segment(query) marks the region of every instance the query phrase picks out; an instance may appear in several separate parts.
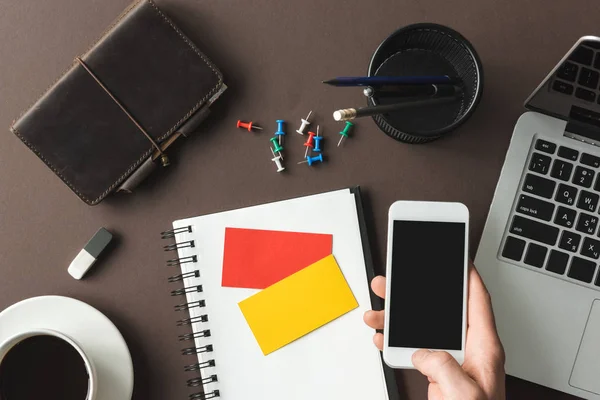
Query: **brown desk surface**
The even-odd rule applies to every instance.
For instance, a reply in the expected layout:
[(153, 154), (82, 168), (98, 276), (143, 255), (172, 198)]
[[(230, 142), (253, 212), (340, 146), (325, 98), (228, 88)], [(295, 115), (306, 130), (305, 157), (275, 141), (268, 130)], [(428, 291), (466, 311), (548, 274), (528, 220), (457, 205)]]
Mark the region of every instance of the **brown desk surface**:
[[(60, 0), (49, 2), (35, 0), (9, 1), (0, 1), (0, 125), (3, 129), (0, 158), (0, 310), (25, 298), (46, 294), (73, 296), (98, 308), (114, 321), (130, 345), (136, 371), (135, 399), (185, 399), (188, 393), (182, 366), (190, 361), (181, 358), (173, 307), (178, 300), (170, 297), (166, 278), (175, 271), (166, 269), (159, 234), (175, 219), (360, 184), (366, 192), (372, 221), (375, 259), (382, 271), (387, 207), (396, 199), (463, 201), (472, 212), (471, 255), (475, 252), (514, 124), (522, 112), (524, 99), (570, 46), (582, 35), (598, 33), (597, 3), (589, 0), (575, 2), (466, 0), (394, 1), (278, 1), (274, 0), (228, 1), (157, 0), (159, 4), (223, 71), (230, 89), (204, 130), (171, 153), (175, 164), (144, 184), (136, 194), (117, 196), (96, 207), (86, 206), (7, 129), (10, 124), (83, 51), (128, 4), (128, 0)], [(364, 104), (360, 90), (327, 88), (320, 81), (337, 75), (364, 75), (372, 52), (391, 31), (407, 24), (428, 21), (455, 27), (473, 43), (484, 63), (485, 85), (484, 98), (472, 119), (451, 137), (421, 147), (399, 144), (378, 131), (371, 119), (359, 120), (355, 136), (342, 148), (333, 148), (339, 126), (330, 119), (333, 109)], [(118, 244), (86, 279), (78, 283), (67, 275), (66, 266), (100, 225), (118, 234)], [(301, 138), (291, 131), (312, 108), (328, 139), (329, 163), (316, 170), (291, 162), (302, 157)], [(285, 175), (274, 172), (266, 138), (275, 129), (275, 118), (290, 121), (289, 142), (296, 146), (288, 161), (289, 170)], [(507, 386), (511, 399), (566, 399), (571, 397), (509, 377)], [(427, 381), (416, 372), (398, 372), (401, 398), (425, 399)], [(236, 119), (253, 119), (267, 128), (261, 135), (234, 129)]]

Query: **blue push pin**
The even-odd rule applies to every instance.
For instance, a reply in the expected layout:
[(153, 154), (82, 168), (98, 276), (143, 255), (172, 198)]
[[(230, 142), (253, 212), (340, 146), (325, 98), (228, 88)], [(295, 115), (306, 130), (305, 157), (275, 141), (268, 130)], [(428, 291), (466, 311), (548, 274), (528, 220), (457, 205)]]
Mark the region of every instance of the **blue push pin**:
[(275, 134), (278, 138), (278, 142), (280, 146), (282, 143), (282, 136), (286, 135), (285, 134), (283, 127), (283, 125), (285, 121), (283, 120), (276, 120), (277, 126), (277, 132), (276, 130)]
[(316, 152), (321, 152), (320, 143), (323, 138), (324, 137), (319, 136), (319, 125), (317, 128), (317, 136), (313, 137), (314, 143), (313, 151)]
[(305, 163), (308, 163), (309, 166), (313, 166), (311, 165), (318, 162), (323, 162), (323, 155), (321, 152), (318, 156), (312, 157), (308, 156), (305, 161), (302, 161), (297, 164)]

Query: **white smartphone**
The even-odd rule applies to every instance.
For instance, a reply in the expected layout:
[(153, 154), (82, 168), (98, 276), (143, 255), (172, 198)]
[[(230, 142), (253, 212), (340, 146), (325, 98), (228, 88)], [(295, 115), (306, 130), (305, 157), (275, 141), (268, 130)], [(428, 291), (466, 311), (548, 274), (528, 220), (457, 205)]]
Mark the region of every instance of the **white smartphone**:
[(463, 364), (466, 334), (468, 261), (468, 233), (469, 215), (467, 207), (460, 203), (397, 201), (389, 209), (386, 277), (385, 320), (383, 358), (391, 368), (414, 368), (411, 358), (417, 349), (444, 350), (451, 354), (459, 363)]

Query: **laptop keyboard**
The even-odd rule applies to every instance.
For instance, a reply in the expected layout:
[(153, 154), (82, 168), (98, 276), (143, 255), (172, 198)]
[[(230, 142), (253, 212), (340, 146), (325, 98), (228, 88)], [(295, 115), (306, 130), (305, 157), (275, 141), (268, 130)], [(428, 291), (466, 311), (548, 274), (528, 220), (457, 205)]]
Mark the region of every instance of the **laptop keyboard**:
[(555, 91), (569, 95), (573, 95), (582, 100), (589, 102), (598, 102), (600, 105), (600, 91), (598, 90), (600, 81), (600, 52), (588, 47), (579, 46), (569, 57), (557, 71), (552, 87)]
[(542, 139), (534, 138), (528, 161), (524, 171), (500, 250), (499, 258), (516, 265), (536, 270), (542, 273), (598, 290), (600, 290), (600, 274), (598, 266), (600, 259), (600, 230), (599, 226), (600, 180), (600, 157), (589, 154)]

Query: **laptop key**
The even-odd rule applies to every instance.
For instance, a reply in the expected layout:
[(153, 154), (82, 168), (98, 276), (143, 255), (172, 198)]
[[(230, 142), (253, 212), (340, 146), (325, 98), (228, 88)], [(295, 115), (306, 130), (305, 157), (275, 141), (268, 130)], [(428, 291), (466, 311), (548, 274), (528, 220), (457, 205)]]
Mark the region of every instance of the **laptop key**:
[(596, 210), (600, 196), (597, 194), (582, 190), (579, 197), (577, 204), (577, 208), (579, 208), (586, 211), (593, 212)]
[(506, 240), (502, 254), (503, 257), (517, 261), (520, 261), (522, 257), (526, 242), (524, 240), (520, 239), (510, 236), (508, 236)]
[(538, 153), (533, 153), (531, 159), (529, 167), (530, 170), (541, 174), (546, 174), (549, 169), (551, 161), (551, 157)]
[(579, 87), (575, 90), (575, 96), (580, 99), (590, 102), (596, 101), (595, 100), (596, 96), (595, 92)]
[(599, 168), (600, 166), (600, 157), (597, 157), (586, 153), (582, 153), (580, 161), (581, 163), (595, 168)]
[(600, 242), (596, 240), (586, 237), (584, 240), (580, 253), (585, 256), (596, 259), (598, 259), (600, 255)]
[(588, 168), (577, 166), (574, 173), (573, 182), (577, 185), (582, 186), (587, 188), (591, 187), (593, 181), (594, 175), (594, 171)]
[(548, 271), (561, 275), (565, 273), (569, 257), (568, 254), (555, 250), (551, 250), (546, 267)]
[(553, 90), (557, 92), (563, 93), (568, 95), (572, 95), (574, 91), (574, 86), (565, 82), (559, 81), (560, 80), (555, 80), (552, 86)]
[(596, 266), (594, 262), (587, 260), (574, 256), (572, 260), (571, 265), (567, 274), (571, 278), (587, 283), (591, 283), (595, 272)]
[(574, 86), (565, 82), (559, 81), (560, 80), (555, 80), (552, 86), (553, 90), (557, 92), (563, 93), (568, 95), (572, 95), (574, 91)]
[(558, 152), (558, 156), (564, 158), (568, 159), (572, 161), (577, 161), (577, 160), (579, 156), (579, 152), (576, 150), (567, 147), (561, 146), (560, 145)]
[(594, 186), (594, 190), (600, 192), (600, 175), (599, 173), (597, 180), (596, 178), (596, 182)]
[(557, 147), (556, 144), (540, 139), (539, 138), (536, 142), (535, 147), (536, 149), (547, 153), (552, 154), (555, 152)]
[(600, 274), (597, 275), (599, 276), (597, 276), (595, 281), (595, 285), (600, 287)]
[(555, 217), (554, 222), (556, 224), (564, 227), (571, 228), (574, 226), (577, 213), (575, 210), (571, 209), (561, 206), (559, 206)]
[(558, 159), (554, 161), (551, 173), (550, 175), (555, 178), (565, 181), (567, 181), (570, 179), (573, 168), (573, 164)]
[(579, 246), (580, 240), (581, 240), (581, 236), (575, 233), (566, 230), (562, 232), (562, 234), (559, 243), (559, 248), (572, 252), (576, 252)]
[(526, 265), (527, 264), (541, 269), (544, 263), (547, 252), (547, 248), (543, 246), (534, 243), (530, 243), (527, 250), (524, 261)]
[(577, 75), (577, 73), (579, 68), (576, 64), (566, 61), (560, 68), (557, 73), (557, 76), (560, 78), (571, 82), (575, 82)]
[(528, 173), (525, 178), (523, 187), (523, 191), (527, 192), (543, 197), (550, 199), (553, 195), (556, 184), (554, 181), (535, 175)]
[(597, 53), (595, 58), (594, 67), (595, 68), (600, 70), (600, 52), (598, 53)]
[(600, 78), (600, 73), (591, 69), (583, 67), (580, 73), (578, 81), (579, 84), (592, 89), (597, 89)]
[(559, 184), (559, 186), (555, 198), (555, 200), (561, 203), (569, 205), (573, 205), (577, 194), (577, 188), (563, 184)]
[(551, 220), (554, 210), (555, 206), (551, 203), (525, 195), (521, 195), (517, 207), (517, 212), (528, 215), (529, 216), (547, 221)]
[(585, 47), (580, 46), (573, 51), (569, 57), (569, 60), (582, 64), (591, 65), (593, 60), (594, 55), (594, 51), (590, 49)]
[(598, 217), (583, 213), (580, 213), (579, 219), (575, 230), (588, 234), (593, 235), (597, 225)]
[(516, 215), (513, 219), (510, 230), (512, 234), (550, 245), (554, 245), (557, 240), (559, 232), (559, 228)]

